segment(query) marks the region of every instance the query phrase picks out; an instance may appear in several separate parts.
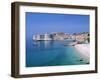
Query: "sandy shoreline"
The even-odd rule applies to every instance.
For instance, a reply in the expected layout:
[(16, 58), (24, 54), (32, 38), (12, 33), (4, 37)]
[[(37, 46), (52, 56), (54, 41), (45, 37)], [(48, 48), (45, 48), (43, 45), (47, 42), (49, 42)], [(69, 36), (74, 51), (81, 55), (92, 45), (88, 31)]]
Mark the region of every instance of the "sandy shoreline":
[(90, 57), (90, 50), (89, 50), (90, 48), (89, 44), (77, 44), (76, 46), (75, 44), (75, 49), (76, 47), (77, 51), (79, 51), (81, 55), (88, 57)]

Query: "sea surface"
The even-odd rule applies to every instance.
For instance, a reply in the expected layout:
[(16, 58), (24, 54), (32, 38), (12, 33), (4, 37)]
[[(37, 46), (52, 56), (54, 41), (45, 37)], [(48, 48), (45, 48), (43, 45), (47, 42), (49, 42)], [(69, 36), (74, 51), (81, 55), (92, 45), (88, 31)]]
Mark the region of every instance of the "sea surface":
[(70, 65), (82, 65), (89, 64), (89, 59), (81, 55), (80, 54), (75, 48), (76, 47), (67, 45), (65, 47), (65, 44), (69, 44), (69, 43), (73, 42), (73, 40), (69, 40), (57, 41), (34, 41), (30, 39), (26, 40), (26, 67), (32, 67), (47, 66), (55, 66)]

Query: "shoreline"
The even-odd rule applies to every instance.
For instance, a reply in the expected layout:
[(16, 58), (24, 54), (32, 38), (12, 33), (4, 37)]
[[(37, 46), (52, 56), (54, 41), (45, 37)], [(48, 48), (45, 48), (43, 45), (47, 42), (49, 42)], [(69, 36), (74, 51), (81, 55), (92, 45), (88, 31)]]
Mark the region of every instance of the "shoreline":
[(89, 51), (90, 47), (89, 44), (76, 44), (75, 47), (78, 52), (82, 55), (88, 58), (90, 57), (90, 49)]

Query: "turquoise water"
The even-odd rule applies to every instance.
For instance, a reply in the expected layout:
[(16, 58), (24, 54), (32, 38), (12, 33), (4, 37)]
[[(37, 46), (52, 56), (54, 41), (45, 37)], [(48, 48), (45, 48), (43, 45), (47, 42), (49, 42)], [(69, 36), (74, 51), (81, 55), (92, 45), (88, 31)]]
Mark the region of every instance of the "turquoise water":
[(72, 42), (72, 40), (56, 41), (34, 41), (29, 39), (29, 40), (26, 41), (26, 67), (32, 67), (47, 66), (55, 66), (70, 65), (76, 65), (89, 64), (89, 59), (85, 57), (80, 55), (78, 51), (76, 50), (74, 46), (64, 46), (64, 44), (70, 44), (68, 43)]

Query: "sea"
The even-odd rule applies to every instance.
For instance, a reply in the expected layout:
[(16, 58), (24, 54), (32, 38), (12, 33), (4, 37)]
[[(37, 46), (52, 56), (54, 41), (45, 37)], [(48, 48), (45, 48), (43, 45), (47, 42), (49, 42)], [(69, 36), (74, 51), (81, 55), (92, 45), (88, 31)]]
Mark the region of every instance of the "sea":
[(75, 46), (67, 45), (72, 42), (74, 41), (69, 39), (65, 40), (60, 40), (56, 41), (58, 40), (53, 41), (55, 40), (47, 41), (36, 41), (29, 39), (30, 40), (26, 40), (26, 67), (35, 67), (50, 66), (59, 66), (68, 65), (66, 66), (75, 65), (88, 65), (89, 63), (89, 58), (87, 58), (79, 53), (75, 48)]

